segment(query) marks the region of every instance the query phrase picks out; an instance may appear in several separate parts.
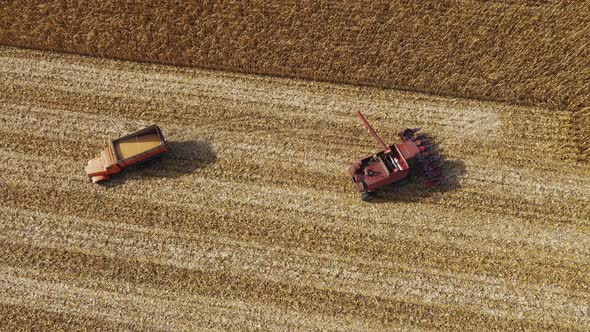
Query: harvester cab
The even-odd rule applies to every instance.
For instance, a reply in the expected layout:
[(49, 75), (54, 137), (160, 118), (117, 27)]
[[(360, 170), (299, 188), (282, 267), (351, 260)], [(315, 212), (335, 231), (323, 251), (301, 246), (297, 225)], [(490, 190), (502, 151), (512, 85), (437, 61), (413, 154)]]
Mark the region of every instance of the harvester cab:
[(414, 173), (425, 176), (430, 184), (434, 184), (440, 181), (442, 174), (440, 162), (440, 156), (437, 151), (436, 146), (426, 134), (418, 134), (419, 128), (405, 130), (399, 134), (402, 143), (390, 145), (385, 144), (360, 111), (356, 113), (368, 131), (374, 138), (382, 150), (372, 155), (367, 156), (349, 167), (348, 171), (356, 189), (362, 193), (362, 199), (367, 202), (377, 197), (374, 190), (399, 181)]

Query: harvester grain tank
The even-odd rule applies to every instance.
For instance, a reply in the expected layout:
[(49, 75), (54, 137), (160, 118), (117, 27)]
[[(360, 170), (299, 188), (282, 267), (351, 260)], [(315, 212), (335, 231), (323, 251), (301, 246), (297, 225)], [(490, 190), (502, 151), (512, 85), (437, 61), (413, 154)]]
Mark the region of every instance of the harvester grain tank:
[(429, 186), (440, 182), (442, 178), (441, 159), (436, 146), (428, 135), (419, 133), (421, 128), (407, 129), (399, 134), (402, 143), (390, 145), (385, 144), (360, 111), (356, 113), (368, 131), (374, 138), (382, 150), (364, 158), (350, 166), (348, 170), (355, 188), (362, 193), (362, 199), (368, 202), (376, 197), (375, 190), (399, 181), (413, 174), (425, 177)]

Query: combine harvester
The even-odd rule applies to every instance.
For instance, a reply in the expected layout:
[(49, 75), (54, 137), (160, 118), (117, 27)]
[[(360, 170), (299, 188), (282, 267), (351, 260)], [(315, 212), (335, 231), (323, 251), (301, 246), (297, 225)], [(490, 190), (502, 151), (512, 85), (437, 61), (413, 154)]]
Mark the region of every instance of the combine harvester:
[(159, 126), (153, 125), (145, 128), (114, 140), (110, 141), (107, 147), (103, 149), (98, 157), (90, 160), (85, 168), (86, 174), (93, 183), (108, 180), (112, 174), (118, 173), (128, 166), (152, 159), (169, 150)]
[(426, 178), (428, 185), (438, 184), (442, 179), (441, 157), (430, 137), (425, 134), (418, 134), (420, 128), (412, 129), (407, 129), (399, 134), (402, 143), (387, 146), (371, 126), (361, 112), (355, 113), (361, 120), (369, 132), (376, 140), (382, 150), (373, 155), (368, 156), (348, 167), (348, 171), (357, 190), (361, 192), (363, 201), (370, 201), (378, 196), (373, 192), (377, 189), (399, 181), (407, 177), (412, 173)]

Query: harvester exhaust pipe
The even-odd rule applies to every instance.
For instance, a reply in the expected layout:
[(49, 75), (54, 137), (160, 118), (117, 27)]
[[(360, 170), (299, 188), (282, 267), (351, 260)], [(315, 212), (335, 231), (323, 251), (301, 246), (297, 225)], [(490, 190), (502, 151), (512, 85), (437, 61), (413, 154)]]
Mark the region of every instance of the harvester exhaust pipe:
[(378, 134), (375, 131), (360, 111), (357, 111), (356, 114), (360, 119), (361, 120), (368, 131), (382, 148), (386, 153), (391, 151), (391, 148), (385, 144)]

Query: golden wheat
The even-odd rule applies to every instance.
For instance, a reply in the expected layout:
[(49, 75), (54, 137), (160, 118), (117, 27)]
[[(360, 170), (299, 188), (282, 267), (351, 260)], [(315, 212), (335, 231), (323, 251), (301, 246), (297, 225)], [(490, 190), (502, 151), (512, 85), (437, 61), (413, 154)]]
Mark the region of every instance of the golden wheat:
[(172, 2), (137, 1), (132, 4), (119, 0), (66, 2), (62, 0), (41, 0), (21, 1), (11, 0), (0, 3), (0, 44), (106, 57), (254, 73), (291, 76), (310, 79), (360, 84), (482, 99), (489, 99), (528, 104), (543, 103), (559, 108), (583, 100), (587, 106), (590, 87), (590, 20), (590, 8), (587, 1), (481, 1), (477, 0), (424, 2), (388, 1), (272, 1), (176, 1)]

